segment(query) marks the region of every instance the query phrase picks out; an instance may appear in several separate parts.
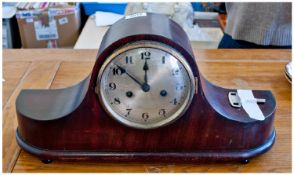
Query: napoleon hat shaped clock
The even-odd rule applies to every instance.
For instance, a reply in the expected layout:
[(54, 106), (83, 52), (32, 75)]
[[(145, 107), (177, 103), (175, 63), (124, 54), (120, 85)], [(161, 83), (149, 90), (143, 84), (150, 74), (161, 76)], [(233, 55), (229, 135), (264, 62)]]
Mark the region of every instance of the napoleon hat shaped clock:
[(58, 159), (65, 160), (81, 160), (94, 159), (100, 161), (130, 161), (145, 162), (152, 161), (166, 162), (221, 161), (245, 161), (270, 149), (275, 139), (275, 131), (273, 126), (274, 114), (276, 106), (274, 97), (270, 91), (225, 89), (212, 84), (203, 77), (197, 67), (196, 61), (187, 35), (179, 25), (165, 16), (156, 14), (142, 13), (125, 17), (111, 26), (103, 38), (91, 75), (86, 78), (76, 85), (63, 89), (41, 90), (22, 90), (17, 99), (16, 104), (18, 127), (16, 134), (17, 141), (21, 148), (47, 162)]

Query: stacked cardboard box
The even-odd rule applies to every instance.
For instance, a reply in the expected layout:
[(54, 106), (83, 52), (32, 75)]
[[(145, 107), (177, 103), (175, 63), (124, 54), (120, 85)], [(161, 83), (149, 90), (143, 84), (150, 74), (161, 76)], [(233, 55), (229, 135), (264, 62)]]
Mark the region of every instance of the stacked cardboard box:
[(44, 2), (42, 3), (19, 3), (17, 8), (18, 8), (16, 15), (21, 37), (22, 47), (25, 48), (46, 48), (69, 47), (73, 47), (79, 35), (80, 25), (80, 12), (78, 4), (72, 3), (50, 3)]

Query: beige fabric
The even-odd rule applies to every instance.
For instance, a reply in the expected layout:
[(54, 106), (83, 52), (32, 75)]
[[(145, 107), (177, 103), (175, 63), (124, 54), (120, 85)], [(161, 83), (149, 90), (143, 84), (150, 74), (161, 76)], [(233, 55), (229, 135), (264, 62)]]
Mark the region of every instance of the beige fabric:
[(292, 18), (291, 20), (292, 12), (291, 3), (270, 3), (266, 2), (262, 3), (226, 3), (227, 13), (227, 24), (225, 32), (232, 36), (233, 39), (238, 40), (242, 40), (250, 42), (261, 45), (267, 45), (286, 46), (291, 45), (292, 41), (292, 27)]
[(193, 21), (194, 17), (193, 10), (191, 3), (151, 3), (144, 2), (140, 3), (128, 3), (128, 4), (125, 11), (125, 16), (137, 13), (147, 12), (152, 13), (156, 13), (163, 14), (168, 16), (179, 24), (184, 28), (192, 28), (193, 26)]

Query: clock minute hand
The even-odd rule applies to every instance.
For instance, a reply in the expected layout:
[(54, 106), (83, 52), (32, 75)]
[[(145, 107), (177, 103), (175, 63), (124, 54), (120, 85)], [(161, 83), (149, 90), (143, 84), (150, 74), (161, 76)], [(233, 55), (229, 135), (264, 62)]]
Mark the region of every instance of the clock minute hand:
[(127, 72), (126, 69), (116, 64), (113, 65), (115, 65), (123, 72), (121, 73), (126, 73), (129, 77), (142, 87), (143, 87), (143, 83), (142, 83), (138, 80), (132, 75)]

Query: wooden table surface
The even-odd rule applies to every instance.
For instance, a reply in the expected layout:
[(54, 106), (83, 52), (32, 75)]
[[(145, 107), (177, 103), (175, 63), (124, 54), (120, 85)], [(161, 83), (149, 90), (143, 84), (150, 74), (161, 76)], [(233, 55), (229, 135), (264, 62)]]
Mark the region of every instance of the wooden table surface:
[(15, 133), (17, 126), (15, 107), (15, 100), (21, 89), (47, 89), (64, 88), (79, 82), (90, 73), (94, 63), (97, 50), (79, 50), (65, 49), (47, 50), (22, 49), (18, 50), (3, 50), (3, 57), (3, 100), (3, 171), (6, 172), (291, 172), (291, 85), (285, 78), (283, 74), (284, 66), (291, 58), (291, 50), (194, 50), (200, 70), (208, 80), (218, 85), (229, 88), (267, 89), (272, 91), (277, 101), (277, 109), (275, 117), (275, 126), (277, 134), (277, 139), (272, 149), (266, 153), (256, 158), (252, 159), (250, 163), (245, 165), (238, 163), (208, 163), (186, 164), (156, 164), (152, 163), (148, 164), (128, 163), (119, 164), (92, 162), (73, 162), (55, 161), (50, 164), (43, 164), (35, 157), (20, 149), (16, 142)]

